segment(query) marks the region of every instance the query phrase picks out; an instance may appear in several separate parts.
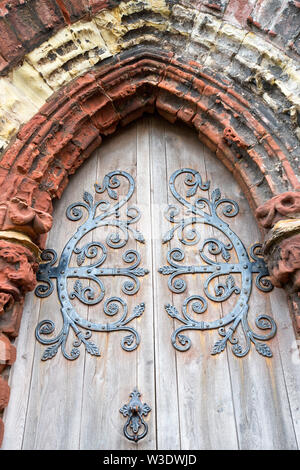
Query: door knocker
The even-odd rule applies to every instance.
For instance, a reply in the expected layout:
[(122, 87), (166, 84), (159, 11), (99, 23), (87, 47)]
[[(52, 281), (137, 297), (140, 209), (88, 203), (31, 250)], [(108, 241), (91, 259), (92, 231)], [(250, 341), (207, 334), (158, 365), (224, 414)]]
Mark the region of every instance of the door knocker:
[(143, 416), (146, 417), (151, 410), (150, 406), (145, 403), (143, 405), (140, 399), (141, 393), (135, 388), (130, 395), (131, 399), (129, 403), (124, 405), (120, 410), (124, 417), (127, 417), (127, 420), (124, 426), (123, 431), (126, 438), (132, 441), (136, 442), (140, 440), (145, 437), (148, 431), (148, 424), (144, 421)]

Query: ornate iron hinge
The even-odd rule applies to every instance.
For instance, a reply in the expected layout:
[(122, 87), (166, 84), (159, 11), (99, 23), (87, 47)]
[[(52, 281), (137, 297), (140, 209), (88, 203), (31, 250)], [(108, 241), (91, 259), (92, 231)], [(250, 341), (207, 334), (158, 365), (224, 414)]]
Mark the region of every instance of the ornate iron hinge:
[[(168, 264), (158, 269), (161, 274), (169, 276), (168, 285), (170, 291), (176, 294), (183, 293), (187, 287), (186, 281), (182, 276), (194, 274), (209, 274), (202, 286), (199, 282), (199, 289), (203, 287), (204, 295), (191, 295), (182, 303), (182, 314), (171, 304), (164, 305), (167, 313), (173, 318), (184, 324), (177, 328), (172, 335), (172, 345), (181, 352), (190, 349), (191, 341), (183, 332), (189, 330), (208, 330), (217, 329), (222, 339), (218, 340), (213, 347), (212, 354), (222, 353), (229, 341), (232, 345), (232, 352), (239, 357), (245, 356), (250, 349), (251, 341), (255, 346), (256, 350), (261, 354), (268, 357), (272, 356), (271, 348), (263, 342), (273, 338), (276, 332), (276, 325), (273, 319), (269, 315), (263, 314), (258, 316), (255, 323), (258, 328), (265, 330), (270, 329), (268, 334), (262, 335), (252, 330), (249, 325), (248, 320), (249, 300), (252, 288), (252, 275), (257, 273), (256, 286), (265, 293), (271, 291), (273, 287), (267, 276), (268, 271), (263, 259), (260, 243), (253, 245), (250, 249), (250, 258), (242, 242), (225, 221), (219, 217), (218, 212), (222, 206), (222, 215), (231, 218), (237, 215), (239, 211), (239, 205), (234, 201), (227, 198), (221, 198), (221, 191), (217, 188), (211, 192), (211, 199), (197, 195), (198, 190), (207, 191), (211, 187), (209, 182), (203, 183), (200, 173), (188, 168), (175, 171), (170, 178), (169, 186), (172, 194), (183, 207), (187, 208), (187, 218), (176, 218), (180, 213), (179, 207), (175, 205), (170, 205), (165, 212), (165, 216), (173, 226), (163, 237), (163, 243), (169, 242), (177, 232), (180, 243), (185, 246), (198, 245), (201, 264), (185, 265), (181, 263), (185, 257), (185, 252), (180, 246), (169, 250), (167, 256)], [(223, 302), (234, 295), (238, 296), (232, 309), (221, 318), (213, 321), (196, 320), (197, 315), (205, 313), (208, 308), (208, 302)], [(201, 242), (201, 235), (196, 227), (197, 224), (211, 226), (222, 234), (223, 240), (212, 237), (208, 238)], [(185, 175), (184, 184), (188, 187), (186, 198), (196, 197), (191, 203), (178, 192), (175, 186), (175, 181), (181, 175)], [(245, 348), (240, 345), (238, 338), (234, 336), (240, 324), (245, 337)], [(237, 285), (237, 272), (241, 278), (241, 282)], [(235, 251), (237, 261), (234, 261), (232, 255)], [(212, 290), (211, 286), (214, 279), (216, 282)]]
[[(120, 210), (129, 200), (134, 192), (135, 186), (132, 176), (125, 172), (119, 170), (108, 173), (105, 177), (101, 186), (95, 184), (95, 191), (99, 194), (107, 193), (109, 198), (116, 203), (102, 199), (96, 202), (90, 193), (85, 192), (83, 196), (83, 202), (72, 203), (67, 209), (66, 214), (69, 220), (78, 221), (82, 218), (85, 210), (87, 217), (84, 222), (69, 240), (63, 249), (59, 261), (55, 267), (58, 258), (54, 249), (45, 249), (41, 256), (44, 263), (40, 264), (37, 279), (43, 283), (37, 286), (35, 291), (36, 295), (43, 298), (49, 296), (54, 290), (52, 279), (56, 279), (57, 292), (61, 307), (61, 312), (63, 319), (63, 326), (59, 334), (54, 337), (48, 337), (54, 332), (55, 326), (52, 320), (43, 320), (36, 326), (36, 339), (47, 347), (42, 357), (43, 360), (51, 359), (57, 352), (60, 346), (64, 357), (70, 360), (76, 359), (80, 355), (79, 346), (83, 343), (87, 352), (98, 357), (101, 353), (95, 343), (89, 340), (93, 331), (101, 332), (124, 331), (128, 333), (121, 341), (122, 348), (127, 351), (132, 351), (140, 344), (140, 336), (134, 328), (128, 325), (133, 319), (142, 315), (145, 308), (144, 302), (136, 305), (130, 315), (126, 302), (120, 297), (114, 296), (105, 300), (103, 310), (108, 317), (115, 317), (118, 313), (120, 319), (105, 323), (97, 323), (91, 322), (81, 317), (72, 302), (75, 298), (87, 305), (96, 305), (104, 299), (105, 293), (104, 278), (109, 277), (122, 277), (126, 278), (122, 286), (123, 293), (131, 296), (137, 293), (140, 287), (139, 278), (147, 274), (148, 270), (140, 267), (141, 258), (139, 253), (132, 249), (126, 251), (122, 258), (126, 266), (112, 267), (104, 267), (109, 248), (117, 249), (122, 248), (127, 244), (130, 234), (138, 243), (144, 243), (144, 236), (132, 226), (140, 219), (140, 211), (133, 206), (126, 209), (126, 218), (121, 218)], [(111, 232), (106, 238), (105, 242), (95, 241), (80, 245), (86, 234), (101, 227), (114, 227), (119, 232)], [(118, 198), (117, 189), (120, 185), (121, 178), (130, 183), (126, 196)], [(66, 342), (71, 328), (77, 337), (69, 354), (66, 350)], [(68, 279), (74, 279), (73, 287), (70, 293), (68, 286)], [(89, 285), (83, 286), (82, 279), (93, 282), (95, 286)], [(71, 266), (71, 257), (76, 255), (76, 266)], [(89, 264), (89, 260), (95, 261)], [(87, 330), (84, 334), (82, 329)], [(47, 334), (48, 338), (42, 337)]]
[[(143, 416), (147, 416), (151, 409), (145, 402), (143, 405), (140, 399), (141, 393), (135, 388), (130, 395), (131, 399), (129, 403), (130, 404), (126, 404), (119, 410), (127, 420), (124, 426), (123, 431), (127, 439), (137, 442), (139, 440), (145, 437), (148, 431), (148, 424), (144, 421)], [(142, 429), (140, 432), (140, 427)]]

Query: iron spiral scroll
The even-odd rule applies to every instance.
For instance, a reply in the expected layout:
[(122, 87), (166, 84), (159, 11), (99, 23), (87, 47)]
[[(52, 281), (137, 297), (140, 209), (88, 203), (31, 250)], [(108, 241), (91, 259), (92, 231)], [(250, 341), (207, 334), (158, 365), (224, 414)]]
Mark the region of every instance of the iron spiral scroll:
[[(67, 208), (66, 215), (69, 220), (76, 222), (82, 220), (86, 214), (85, 219), (65, 245), (59, 259), (54, 249), (45, 249), (41, 255), (43, 263), (40, 264), (37, 279), (42, 283), (37, 286), (35, 293), (38, 297), (47, 298), (54, 290), (53, 278), (55, 279), (63, 324), (61, 331), (54, 337), (55, 325), (52, 320), (43, 320), (37, 325), (35, 334), (38, 341), (47, 347), (42, 356), (42, 360), (50, 359), (55, 356), (60, 347), (64, 357), (70, 360), (77, 359), (80, 354), (79, 346), (83, 343), (87, 352), (92, 355), (99, 356), (100, 352), (97, 345), (90, 340), (92, 332), (101, 332), (124, 331), (128, 334), (121, 341), (122, 348), (127, 351), (133, 351), (140, 344), (140, 337), (138, 333), (130, 324), (134, 318), (140, 317), (145, 309), (145, 304), (141, 303), (135, 306), (132, 312), (128, 312), (128, 307), (126, 302), (123, 298), (116, 296), (105, 299), (105, 289), (104, 278), (109, 277), (125, 277), (122, 287), (123, 294), (131, 296), (137, 293), (140, 287), (139, 278), (147, 274), (148, 270), (140, 267), (141, 257), (137, 250), (129, 249), (122, 256), (122, 262), (120, 267), (109, 267), (105, 266), (109, 249), (119, 249), (125, 247), (131, 235), (139, 243), (145, 243), (143, 235), (132, 226), (140, 219), (141, 214), (137, 207), (127, 207), (126, 216), (122, 218), (120, 210), (130, 200), (135, 188), (134, 178), (124, 171), (117, 170), (109, 173), (104, 177), (102, 185), (95, 184), (95, 192), (102, 195), (106, 194), (108, 198), (96, 201), (89, 192), (84, 192), (82, 201), (73, 203)], [(107, 317), (119, 319), (105, 323), (95, 323), (81, 317), (71, 300), (77, 299), (82, 303), (89, 306), (96, 305), (103, 301), (103, 311)], [(107, 235), (105, 241), (95, 241), (84, 243), (84, 238), (86, 234), (101, 227), (112, 228), (111, 232)], [(71, 352), (67, 352), (66, 344), (71, 329), (76, 336)], [(118, 196), (118, 189), (122, 181), (128, 184), (128, 190), (125, 196)], [(74, 282), (71, 292), (67, 285), (70, 279)], [(88, 280), (89, 285), (83, 286), (82, 279)], [(72, 259), (75, 255), (76, 265), (72, 266)]]
[[(219, 213), (230, 219), (238, 214), (240, 206), (233, 200), (221, 197), (220, 189), (213, 189), (210, 198), (202, 196), (210, 190), (210, 182), (203, 182), (200, 173), (190, 168), (185, 168), (174, 171), (169, 182), (169, 188), (174, 197), (186, 210), (187, 217), (179, 218), (180, 212), (178, 205), (169, 205), (164, 215), (173, 226), (163, 237), (163, 244), (171, 241), (177, 232), (181, 246), (170, 249), (167, 254), (168, 264), (159, 269), (160, 274), (168, 276), (168, 289), (175, 294), (180, 294), (186, 291), (187, 283), (184, 277), (193, 274), (208, 274), (206, 280), (198, 287), (204, 291), (187, 297), (182, 304), (181, 313), (170, 303), (165, 305), (166, 312), (182, 324), (173, 333), (171, 338), (173, 346), (180, 351), (187, 351), (191, 346), (191, 339), (183, 333), (189, 330), (217, 330), (221, 338), (214, 344), (211, 354), (218, 354), (225, 350), (227, 344), (231, 342), (233, 355), (240, 357), (246, 356), (253, 342), (258, 353), (268, 357), (272, 357), (272, 351), (265, 342), (273, 338), (276, 332), (276, 325), (272, 317), (263, 313), (255, 319), (256, 328), (269, 331), (264, 335), (256, 332), (250, 327), (248, 319), (249, 303), (253, 281), (252, 276), (256, 274), (255, 284), (257, 288), (264, 292), (270, 292), (273, 287), (268, 277), (268, 271), (263, 259), (261, 245), (256, 243), (250, 248), (249, 255), (243, 243), (226, 222), (220, 217)], [(236, 296), (234, 306), (221, 318), (211, 321), (194, 319), (208, 312), (210, 302), (221, 303), (232, 298)], [(185, 254), (184, 247), (196, 246), (200, 264), (184, 265)], [(223, 241), (212, 236), (202, 241), (199, 228), (204, 225), (212, 226), (213, 230), (221, 232)], [(175, 183), (179, 175), (185, 175), (184, 186), (188, 188), (184, 197), (176, 190)], [(241, 345), (236, 334), (240, 325), (245, 339), (245, 344)], [(241, 279), (238, 286), (234, 275), (238, 273)], [(237, 260), (232, 260), (234, 252)], [(198, 190), (202, 191), (202, 195), (198, 195)], [(221, 257), (222, 261), (216, 260)]]

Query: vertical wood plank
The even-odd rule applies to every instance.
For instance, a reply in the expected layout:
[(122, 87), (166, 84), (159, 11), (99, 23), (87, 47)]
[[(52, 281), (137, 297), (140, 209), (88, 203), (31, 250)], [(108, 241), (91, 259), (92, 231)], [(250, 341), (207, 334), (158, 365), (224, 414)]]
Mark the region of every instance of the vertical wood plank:
[(180, 439), (179, 406), (176, 371), (176, 358), (175, 351), (171, 344), (170, 338), (172, 325), (167, 317), (164, 306), (168, 302), (169, 296), (168, 287), (157, 271), (165, 262), (165, 249), (162, 244), (162, 236), (170, 227), (163, 214), (168, 197), (167, 184), (167, 167), (164, 126), (160, 120), (152, 119), (152, 125), (150, 145), (151, 169), (151, 192), (152, 218), (152, 240), (153, 274), (154, 303), (155, 319), (155, 351), (156, 385), (157, 431), (157, 445), (160, 450), (180, 449), (181, 445)]
[[(288, 395), (285, 383), (283, 370), (278, 348), (278, 336), (267, 342), (273, 352), (273, 358), (262, 357), (256, 350), (252, 343), (250, 351), (244, 358), (236, 358), (230, 350), (230, 345), (226, 346), (230, 367), (230, 373), (232, 385), (234, 406), (238, 429), (238, 438), (241, 449), (296, 449), (296, 442)], [(222, 197), (227, 197), (236, 201), (239, 205), (240, 210), (237, 216), (227, 221), (232, 229), (240, 238), (249, 252), (249, 248), (255, 243), (260, 241), (260, 233), (244, 195), (230, 173), (224, 169), (223, 165), (212, 156), (206, 153), (206, 164), (211, 174), (214, 187), (219, 187), (222, 192)], [(270, 303), (271, 296), (258, 290), (255, 284), (255, 275), (253, 275), (253, 285), (249, 303), (250, 307), (248, 317), (250, 325), (253, 329), (261, 334), (267, 333), (255, 327), (255, 318), (259, 315), (265, 313), (273, 317), (273, 309)], [(287, 304), (284, 311), (287, 312)]]
[[(166, 255), (169, 249), (180, 245), (186, 254), (183, 264), (202, 264), (197, 246), (184, 248), (177, 237), (168, 244), (162, 245), (162, 237), (172, 226), (163, 216), (167, 203), (177, 203), (168, 189), (169, 176), (178, 168), (194, 168), (200, 172), (204, 181), (211, 180), (211, 186), (205, 197), (219, 186), (223, 196), (236, 200), (240, 207), (239, 216), (225, 220), (248, 248), (259, 239), (260, 235), (243, 194), (231, 175), (208, 149), (204, 148), (190, 129), (168, 123), (157, 117), (147, 117), (121, 130), (113, 138), (108, 138), (72, 179), (61, 200), (57, 202), (54, 213), (54, 226), (49, 235), (48, 246), (56, 248), (58, 255), (79, 224), (66, 219), (65, 210), (70, 203), (80, 200), (85, 189), (94, 195), (95, 180), (101, 183), (105, 174), (116, 169), (127, 171), (136, 180), (136, 191), (121, 216), (133, 205), (141, 209), (141, 218), (135, 226), (145, 237), (145, 245), (130, 239), (123, 249), (109, 249), (106, 266), (117, 267), (125, 264), (122, 257), (127, 249), (137, 249), (141, 255), (141, 266), (149, 269), (150, 273), (142, 278), (139, 292), (131, 297), (122, 293), (121, 288), (125, 279), (118, 277), (105, 278), (106, 297), (119, 296), (127, 301), (129, 313), (139, 302), (146, 302), (145, 314), (130, 324), (140, 333), (141, 343), (134, 352), (125, 352), (119, 344), (126, 332), (93, 333), (93, 340), (101, 350), (101, 357), (91, 356), (81, 347), (81, 356), (74, 362), (67, 361), (60, 352), (50, 361), (40, 361), (45, 347), (35, 341), (34, 332), (37, 322), (48, 317), (55, 322), (57, 332), (61, 325), (59, 303), (55, 292), (47, 299), (41, 301), (33, 293), (27, 296), (17, 347), (18, 357), (10, 375), (11, 397), (4, 418), (6, 429), (2, 449), (157, 449), (161, 450), (186, 449), (298, 449), (300, 440), (300, 359), (284, 293), (277, 289), (270, 294), (260, 293), (254, 284), (250, 301), (249, 322), (255, 330), (255, 318), (263, 312), (273, 316), (278, 326), (277, 336), (267, 343), (273, 351), (273, 358), (266, 358), (258, 354), (254, 346), (246, 357), (238, 358), (233, 355), (229, 344), (223, 353), (212, 357), (211, 349), (219, 337), (218, 331), (187, 331), (192, 344), (187, 352), (177, 352), (171, 344), (171, 334), (179, 324), (167, 315), (164, 305), (171, 302), (180, 312), (183, 300), (190, 295), (203, 294), (204, 275), (186, 275), (187, 289), (183, 294), (172, 294), (167, 285), (167, 277), (157, 272), (160, 267), (167, 264)], [(147, 437), (137, 444), (128, 441), (123, 434), (125, 419), (118, 410), (129, 401), (129, 393), (137, 386), (142, 394), (142, 401), (151, 405), (152, 411), (147, 419), (149, 430)], [(238, 297), (234, 294), (225, 303), (212, 302), (202, 319), (210, 320), (225, 315)], [(76, 302), (80, 315), (96, 322), (108, 321), (103, 312), (103, 302), (92, 308)], [(105, 241), (105, 237), (112, 232), (110, 228), (104, 231), (96, 230), (85, 237), (81, 244), (93, 240)], [(211, 236), (219, 238), (220, 233), (211, 227), (199, 225), (202, 241)], [(181, 180), (181, 191), (188, 189)]]
[(287, 308), (286, 294), (283, 290), (275, 288), (273, 292), (270, 295), (270, 300), (272, 312), (278, 328), (277, 337), (278, 345), (276, 345), (282, 368), (287, 395), (287, 399), (290, 409), (293, 426), (297, 443), (297, 449), (300, 449), (300, 408), (299, 404), (300, 400), (300, 363), (299, 340), (296, 340), (295, 334), (290, 314)]
[[(236, 431), (227, 358), (225, 354), (218, 357), (211, 355), (211, 350), (215, 341), (216, 332), (203, 331), (188, 331), (187, 335), (192, 342), (191, 348), (185, 352), (176, 352), (181, 425), (182, 449), (237, 449)], [(187, 128), (182, 128), (166, 125), (167, 131), (166, 143), (167, 149), (167, 156), (168, 178), (176, 170), (183, 168), (191, 168), (197, 170), (202, 176), (203, 182), (210, 180), (210, 174), (205, 165), (205, 158), (207, 151), (203, 149), (196, 136)], [(205, 276), (197, 275), (186, 275), (187, 290), (182, 294), (173, 294), (173, 302), (180, 313), (183, 300), (191, 295), (200, 295), (204, 297), (203, 284)], [(182, 248), (185, 253), (184, 265), (202, 264), (199, 254), (199, 245), (185, 246), (177, 240), (172, 245)], [(195, 319), (207, 321), (221, 317), (221, 309), (219, 304), (213, 305), (209, 302), (207, 312), (201, 314), (201, 319)], [(201, 241), (212, 236), (212, 228), (204, 224), (195, 224), (195, 228), (201, 235)], [(185, 197), (188, 187), (182, 183), (178, 191)], [(173, 198), (169, 201), (177, 203)]]
[[(28, 406), (23, 444), (22, 449), (78, 449), (80, 426), (80, 413), (81, 407), (84, 358), (84, 352), (81, 348), (81, 356), (74, 361), (69, 361), (64, 358), (60, 349), (53, 359), (42, 362), (41, 357), (46, 347), (35, 341), (33, 331), (31, 340), (35, 342), (35, 354), (33, 365), (31, 382), (30, 399)], [(69, 204), (80, 200), (84, 191), (92, 185), (95, 172), (95, 160), (91, 159), (74, 176), (70, 185), (66, 190), (61, 200), (57, 203), (55, 208), (54, 225), (49, 235), (47, 246), (56, 248), (59, 257), (64, 245), (77, 228), (78, 222), (69, 221), (64, 214)], [(55, 324), (57, 334), (60, 330), (62, 323), (60, 308), (55, 287), (54, 291), (50, 297), (42, 300), (39, 321), (43, 319), (51, 319)], [(87, 308), (82, 306), (81, 315), (86, 316)], [(72, 342), (69, 340), (69, 347), (72, 348)]]
[(28, 403), (31, 398), (30, 392), (31, 386), (31, 379), (34, 361), (35, 342), (34, 333), (35, 328), (39, 320), (40, 304), (40, 299), (31, 294), (26, 296), (19, 334), (16, 340), (15, 345), (17, 349), (17, 359), (10, 371), (9, 384), (11, 390), (9, 403), (4, 413), (5, 431), (2, 446), (2, 450), (21, 450), (24, 436)]
[(154, 300), (153, 277), (157, 275), (154, 271), (152, 245), (153, 207), (151, 204), (151, 162), (150, 148), (151, 126), (152, 118), (146, 118), (137, 122), (137, 164), (136, 179), (137, 187), (136, 191), (137, 201), (137, 205), (141, 211), (141, 218), (137, 225), (139, 230), (142, 232), (145, 238), (145, 243), (139, 246), (139, 250), (142, 256), (143, 264), (149, 270), (149, 274), (141, 280), (141, 288), (137, 302), (145, 302), (146, 307), (144, 315), (138, 320), (138, 328), (141, 335), (141, 343), (137, 351), (138, 366), (137, 371), (138, 388), (142, 395), (141, 399), (143, 403), (147, 403), (151, 408), (151, 412), (145, 420), (148, 424), (148, 435), (138, 443), (138, 449), (143, 450), (151, 450), (156, 449), (156, 415), (155, 376), (155, 352), (156, 330), (157, 326), (155, 322), (154, 311)]
[[(123, 426), (126, 420), (118, 410), (129, 401), (129, 395), (137, 384), (137, 350), (128, 353), (122, 349), (120, 343), (126, 332), (122, 331), (107, 333), (94, 333), (94, 336), (99, 336), (98, 341), (102, 357), (86, 357), (84, 380), (84, 392), (82, 408), (82, 416), (80, 449), (134, 449), (136, 445), (125, 438), (123, 434)], [(136, 180), (136, 125), (132, 125), (125, 129), (120, 130), (116, 139), (107, 139), (96, 153), (98, 163), (97, 174), (97, 182), (102, 183), (104, 176), (111, 171), (120, 170), (128, 172)], [(121, 288), (126, 279), (121, 276), (104, 278), (106, 290), (105, 299), (116, 296), (125, 300), (128, 306), (129, 317), (135, 305), (139, 303), (138, 295), (130, 296), (123, 294)], [(128, 249), (141, 249), (130, 236), (125, 248), (108, 248), (108, 256), (105, 263), (105, 267), (122, 267), (127, 264), (121, 258)], [(117, 321), (115, 317), (111, 319), (103, 315), (103, 302), (89, 311), (89, 320), (98, 321), (100, 316), (102, 322)], [(107, 235), (114, 231), (114, 227), (110, 227), (106, 230), (95, 230), (94, 236), (104, 242)], [(127, 206), (120, 211), (120, 217), (126, 219), (126, 210), (137, 202), (135, 191)], [(119, 177), (121, 185), (117, 195), (126, 194), (128, 188), (123, 177)], [(138, 330), (140, 325), (140, 321), (134, 321), (129, 324)], [(110, 200), (106, 195), (101, 195), (101, 199)], [(140, 265), (144, 267), (144, 259)], [(115, 315), (120, 318), (120, 313)], [(141, 318), (143, 322), (144, 313)]]

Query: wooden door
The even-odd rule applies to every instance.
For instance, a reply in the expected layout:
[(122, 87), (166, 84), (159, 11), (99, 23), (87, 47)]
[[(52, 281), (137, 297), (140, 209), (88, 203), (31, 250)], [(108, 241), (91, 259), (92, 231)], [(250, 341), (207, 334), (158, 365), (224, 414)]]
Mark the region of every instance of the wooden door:
[[(219, 244), (214, 241), (221, 232), (215, 224), (193, 222), (180, 234), (180, 230), (191, 217), (200, 218), (171, 193), (170, 179), (178, 170), (189, 169), (195, 171), (179, 173), (174, 188), (185, 200), (194, 201), (199, 210), (208, 210), (205, 198), (218, 204), (222, 199), (235, 200), (239, 207), (239, 214), (230, 218), (236, 207), (229, 202), (223, 205), (218, 221), (224, 220), (225, 234), (231, 233), (234, 246), (241, 241), (248, 251), (252, 245), (260, 241), (260, 235), (243, 194), (231, 175), (190, 129), (170, 124), (157, 117), (145, 117), (108, 138), (72, 178), (61, 200), (55, 203), (54, 224), (46, 244), (60, 255), (67, 252), (67, 242), (81, 236), (79, 211), (104, 199), (114, 205), (133, 188), (131, 199), (110, 217), (117, 221), (130, 220), (132, 224), (101, 225), (83, 236), (85, 246), (98, 251), (95, 259), (92, 251), (82, 251), (83, 240), (71, 259), (73, 274), (68, 280), (65, 291), (81, 320), (77, 325), (84, 335), (91, 325), (115, 322), (122, 309), (128, 308), (128, 318), (145, 305), (127, 325), (132, 330), (94, 331), (91, 336), (75, 336), (71, 327), (66, 344), (66, 356), (73, 354), (73, 360), (64, 356), (61, 347), (54, 351), (35, 339), (37, 324), (50, 320), (55, 324), (55, 331), (43, 337), (50, 339), (64, 327), (55, 279), (51, 279), (55, 288), (50, 296), (42, 298), (33, 293), (27, 296), (17, 347), (18, 357), (10, 375), (11, 397), (4, 417), (5, 425), (3, 449), (298, 449), (300, 436), (299, 393), (300, 387), (299, 356), (284, 293), (277, 289), (266, 294), (253, 285), (247, 316), (251, 329), (265, 335), (273, 329), (257, 329), (255, 319), (261, 315), (260, 326), (271, 326), (273, 319), (277, 325), (277, 334), (268, 341), (257, 340), (257, 344), (267, 344), (259, 349), (251, 340), (249, 353), (241, 357), (248, 344), (240, 328), (234, 336), (239, 339), (238, 347), (233, 336), (224, 349), (220, 342), (225, 336), (222, 321), (248, 289), (250, 281), (234, 267), (239, 261), (223, 231)], [(128, 440), (122, 432), (126, 419), (120, 412), (121, 407), (129, 402), (129, 395), (137, 387), (151, 411), (145, 418), (148, 434), (136, 443)], [(73, 266), (87, 269), (99, 257), (106, 260), (97, 267), (112, 270), (101, 277), (103, 300), (93, 304), (99, 287), (91, 277), (77, 278)], [(189, 315), (204, 328), (182, 330), (177, 337), (177, 347), (170, 341), (176, 328), (186, 325), (182, 309), (190, 307)], [(119, 188), (115, 179), (103, 190), (104, 176), (119, 170), (131, 176)], [(171, 280), (172, 263), (183, 267), (206, 266), (210, 273), (187, 271)], [(135, 263), (142, 269), (137, 277), (139, 289), (134, 278), (118, 274)], [(213, 278), (209, 286), (205, 283), (218, 264), (228, 273)], [(69, 210), (72, 220), (66, 217), (66, 207), (80, 201), (85, 205)], [(41, 324), (40, 333), (51, 330), (50, 322)], [(98, 206), (99, 215), (110, 208), (104, 202)], [(120, 240), (129, 232), (128, 240), (123, 246)], [(219, 328), (205, 328), (213, 320)], [(85, 295), (91, 302), (83, 303), (79, 298)], [(136, 345), (133, 330), (139, 335), (140, 341)], [(203, 179), (195, 185), (196, 172)], [(252, 273), (253, 282), (259, 273)], [(269, 347), (274, 355), (269, 357)], [(95, 183), (101, 186), (95, 191)]]

